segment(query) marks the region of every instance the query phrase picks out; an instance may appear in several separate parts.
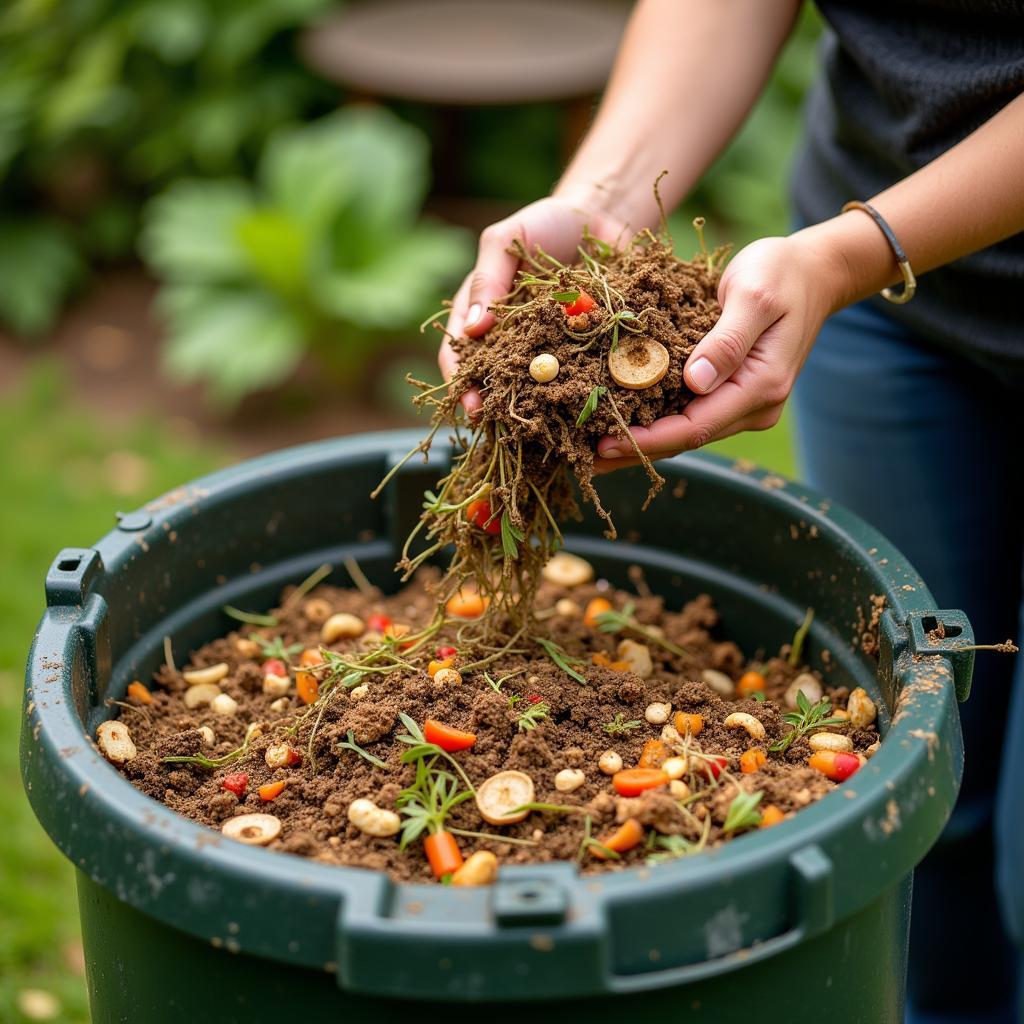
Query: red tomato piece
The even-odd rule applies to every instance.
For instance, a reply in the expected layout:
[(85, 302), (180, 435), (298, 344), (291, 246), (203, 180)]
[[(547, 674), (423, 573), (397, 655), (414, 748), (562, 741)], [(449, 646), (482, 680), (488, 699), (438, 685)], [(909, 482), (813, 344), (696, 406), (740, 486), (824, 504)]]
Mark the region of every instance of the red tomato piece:
[(427, 742), (434, 744), (443, 750), (450, 753), (468, 749), (474, 745), (476, 740), (476, 734), (452, 728), (436, 720), (427, 719), (424, 725), (424, 736)]
[(221, 786), (223, 789), (233, 793), (241, 800), (245, 795), (248, 785), (248, 775), (243, 772), (237, 772), (226, 775), (222, 781)]
[(262, 671), (264, 675), (275, 675), (281, 677), (288, 675), (287, 667), (282, 659), (272, 658), (264, 662), (262, 666)]
[(447, 645), (441, 645), (436, 648), (435, 653), (437, 660), (443, 660), (455, 657), (458, 652), (455, 647)]
[(381, 613), (376, 613), (369, 616), (366, 623), (368, 630), (374, 632), (385, 633), (392, 624), (391, 618)]
[(597, 303), (586, 291), (580, 290), (577, 298), (571, 302), (563, 304), (566, 316), (571, 317), (575, 317), (587, 312), (595, 307)]
[(490, 534), (498, 534), (500, 530), (500, 518), (495, 516), (492, 520), (492, 508), (490, 503), (485, 497), (472, 502), (467, 506), (466, 513), (467, 520)]

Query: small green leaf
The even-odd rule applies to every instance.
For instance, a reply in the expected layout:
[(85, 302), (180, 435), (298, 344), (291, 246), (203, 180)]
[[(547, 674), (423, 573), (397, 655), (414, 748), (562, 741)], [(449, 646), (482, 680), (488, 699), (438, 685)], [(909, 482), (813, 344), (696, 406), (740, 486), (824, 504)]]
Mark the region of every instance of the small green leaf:
[(580, 291), (560, 291), (558, 292), (552, 292), (551, 297), (554, 301), (562, 303), (571, 303), (576, 301), (580, 295)]
[(519, 555), (518, 542), (522, 542), (525, 538), (525, 534), (511, 522), (508, 512), (504, 510), (500, 519), (500, 528), (502, 545), (505, 556), (511, 559), (517, 559)]
[(814, 616), (814, 609), (809, 607), (806, 612), (804, 620), (796, 632), (794, 636), (788, 658), (789, 665), (794, 668), (798, 666), (800, 662), (805, 641), (812, 623)]
[(582, 684), (587, 684), (587, 679), (570, 666), (583, 664), (582, 660), (571, 656), (556, 643), (545, 638), (536, 637), (535, 641), (542, 647), (547, 655), (562, 671)]
[(603, 386), (596, 386), (591, 391), (576, 421), (576, 426), (580, 427), (592, 417), (602, 396), (607, 393), (608, 388)]
[(761, 815), (756, 809), (763, 796), (763, 792), (750, 793), (742, 791), (733, 800), (730, 804), (723, 827), (723, 832), (730, 833), (744, 829), (755, 827), (761, 823)]

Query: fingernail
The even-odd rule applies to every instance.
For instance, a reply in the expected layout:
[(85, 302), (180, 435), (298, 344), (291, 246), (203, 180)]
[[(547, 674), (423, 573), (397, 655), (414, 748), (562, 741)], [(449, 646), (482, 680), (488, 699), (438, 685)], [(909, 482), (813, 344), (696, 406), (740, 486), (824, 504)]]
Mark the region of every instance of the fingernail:
[(698, 391), (705, 392), (713, 386), (717, 378), (717, 372), (711, 362), (707, 358), (699, 357), (690, 368), (690, 379)]
[(468, 328), (474, 326), (481, 316), (482, 310), (481, 304), (475, 303), (470, 306), (468, 311), (464, 326)]

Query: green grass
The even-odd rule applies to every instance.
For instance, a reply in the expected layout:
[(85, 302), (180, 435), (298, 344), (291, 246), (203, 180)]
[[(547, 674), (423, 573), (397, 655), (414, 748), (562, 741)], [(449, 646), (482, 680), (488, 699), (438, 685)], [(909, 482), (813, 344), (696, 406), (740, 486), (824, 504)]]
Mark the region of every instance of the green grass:
[(114, 512), (134, 508), (147, 498), (213, 468), (218, 458), (199, 443), (175, 438), (156, 424), (138, 424), (129, 429), (101, 428), (69, 403), (52, 366), (38, 369), (24, 393), (0, 405), (0, 480), (4, 481), (5, 499), (0, 505), (0, 557), (4, 583), (0, 595), (0, 819), (0, 1021), (23, 1021), (17, 1009), (18, 992), (35, 987), (54, 994), (62, 1005), (56, 1021), (81, 1022), (89, 1020), (83, 978), (74, 965), (78, 943), (77, 904), (70, 867), (39, 827), (22, 793), (17, 765), (23, 668), (33, 631), (44, 604), (43, 579), (53, 557), (61, 547), (90, 544), (114, 525)]
[[(73, 965), (78, 942), (77, 906), (70, 867), (39, 828), (22, 793), (17, 767), (23, 665), (35, 625), (42, 611), (44, 574), (57, 551), (64, 546), (86, 546), (113, 527), (115, 511), (132, 509), (150, 497), (205, 472), (224, 460), (195, 440), (178, 439), (158, 424), (144, 423), (121, 429), (101, 426), (68, 401), (55, 368), (40, 366), (23, 395), (0, 405), (0, 478), (6, 485), (6, 500), (0, 504), (0, 557), (5, 585), (0, 591), (0, 778), (5, 782), (0, 792), (0, 949), (0, 1021), (23, 1021), (16, 1008), (18, 991), (36, 987), (56, 995), (62, 1007), (57, 1020), (75, 1023), (88, 1021), (83, 978)], [(727, 456), (748, 458), (778, 472), (792, 473), (793, 459), (786, 419), (772, 431), (735, 437), (713, 447)]]
[(792, 433), (792, 416), (787, 410), (778, 424), (770, 430), (740, 434), (709, 446), (709, 450), (734, 459), (748, 459), (761, 467), (792, 478), (797, 476), (796, 458)]

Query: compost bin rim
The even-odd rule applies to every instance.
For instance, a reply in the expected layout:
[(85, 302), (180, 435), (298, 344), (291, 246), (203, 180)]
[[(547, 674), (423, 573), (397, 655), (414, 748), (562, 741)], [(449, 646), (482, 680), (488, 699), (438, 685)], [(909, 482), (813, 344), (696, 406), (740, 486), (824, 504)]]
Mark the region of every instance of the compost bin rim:
[[(883, 625), (896, 655), (895, 672), (907, 683), (922, 682), (913, 705), (897, 716), (880, 750), (849, 789), (841, 789), (772, 830), (744, 837), (697, 858), (599, 876), (576, 876), (574, 864), (524, 865), (505, 870), (495, 890), (456, 891), (435, 886), (393, 884), (384, 876), (358, 869), (321, 865), (296, 857), (284, 862), (263, 851), (231, 843), (140, 793), (98, 755), (83, 732), (71, 703), (72, 674), (82, 670), (82, 632), (75, 628), (86, 607), (58, 606), (45, 615), (30, 658), (28, 701), (40, 697), (27, 711), (23, 740), (23, 771), (35, 811), (65, 853), (99, 884), (112, 889), (120, 898), (184, 930), (213, 940), (208, 930), (190, 927), (189, 902), (223, 900), (224, 942), (246, 952), (331, 968), (338, 965), (347, 983), (359, 988), (359, 952), (333, 935), (325, 949), (325, 936), (291, 938), (287, 933), (229, 936), (231, 917), (255, 913), (228, 895), (248, 892), (258, 911), (271, 890), (282, 903), (297, 900), (333, 921), (341, 903), (342, 932), (356, 933), (375, 949), (396, 936), (435, 937), (440, 924), (427, 913), (410, 922), (400, 907), (410, 900), (464, 919), (454, 929), (473, 942), (494, 931), (492, 900), (506, 887), (552, 880), (555, 886), (575, 890), (572, 910), (585, 901), (590, 925), (599, 931), (633, 907), (709, 887), (724, 874), (739, 878), (754, 863), (789, 884), (795, 858), (808, 850), (825, 851), (838, 870), (847, 855), (834, 842), (836, 834), (863, 831), (874, 821), (875, 842), (884, 842), (892, 789), (921, 773), (924, 762), (935, 755), (930, 741), (947, 727), (951, 709), (953, 668), (945, 653), (916, 664), (902, 624), (911, 616), (944, 615), (932, 607), (930, 594), (902, 556), (870, 526), (804, 488), (756, 470), (737, 473), (727, 460), (702, 454), (670, 460), (669, 475), (708, 479), (764, 501), (781, 502), (856, 550), (892, 604)], [(312, 462), (322, 467), (324, 459), (386, 458), (420, 440), (416, 432), (393, 432), (316, 443), (276, 453), (204, 477), (143, 507), (154, 529), (162, 519), (180, 517), (192, 502), (211, 503), (242, 485), (297, 476)], [(74, 825), (61, 833), (53, 807), (42, 806), (32, 787), (46, 786), (74, 802)], [(905, 874), (939, 829), (916, 829), (926, 837), (895, 865), (879, 857), (878, 876), (893, 880)], [(111, 838), (98, 860), (77, 856), (74, 826), (89, 834), (91, 825)], [(185, 887), (174, 873), (160, 875), (160, 861), (171, 853), (195, 876)], [(113, 531), (93, 549), (124, 554), (129, 541), (123, 532)], [(933, 805), (931, 816), (922, 812), (928, 801), (917, 801), (920, 820), (931, 826), (949, 810)], [(839, 899), (827, 914), (838, 919), (858, 908)], [(608, 969), (605, 987), (636, 984)], [(955, 794), (956, 753), (943, 742)], [(520, 927), (505, 929), (518, 950), (526, 943)], [(45, 766), (34, 749), (41, 742), (49, 748)], [(557, 936), (574, 925), (543, 928)], [(164, 834), (154, 851), (152, 831)], [(57, 681), (63, 682), (62, 695), (53, 699)]]

